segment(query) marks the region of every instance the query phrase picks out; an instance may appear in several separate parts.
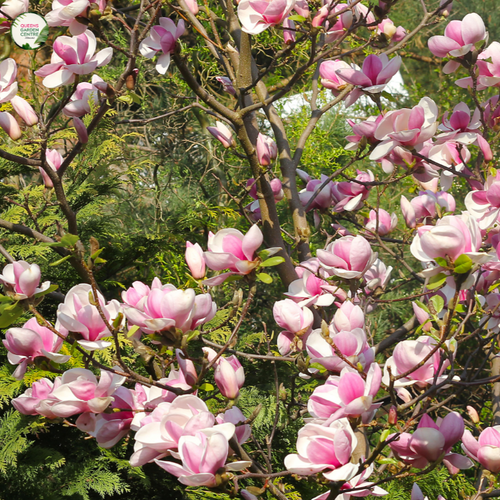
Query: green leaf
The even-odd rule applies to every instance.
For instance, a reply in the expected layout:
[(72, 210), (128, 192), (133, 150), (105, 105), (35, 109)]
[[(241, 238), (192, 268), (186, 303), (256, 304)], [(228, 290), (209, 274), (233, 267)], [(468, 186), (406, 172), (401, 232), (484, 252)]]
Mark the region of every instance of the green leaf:
[(441, 286), (445, 283), (448, 276), (447, 275), (443, 273), (439, 273), (439, 274), (430, 278), (428, 284), (427, 282), (426, 288), (429, 290), (433, 290)]
[(215, 389), (213, 385), (209, 383), (204, 383), (199, 386), (199, 388), (200, 390), (205, 391), (212, 391)]
[(12, 303), (13, 301), (14, 300), (10, 297), (6, 296), (0, 294), (0, 304), (3, 303)]
[(432, 297), (431, 296), (430, 300), (435, 310), (436, 314), (439, 314), (442, 310), (444, 306), (444, 300), (440, 295), (436, 295)]
[(288, 16), (288, 19), (292, 21), (300, 22), (304, 22), (306, 20), (303, 16), (296, 14), (295, 14), (291, 16)]
[(280, 256), (276, 256), (268, 259), (261, 263), (261, 267), (269, 267), (276, 266), (286, 261), (285, 260), (284, 258)]
[(0, 328), (7, 328), (17, 320), (23, 313), (23, 309), (18, 302), (11, 305), (5, 305), (0, 307)]
[(392, 458), (382, 458), (377, 460), (378, 463), (382, 464), (397, 465), (398, 463), (396, 459)]
[(264, 261), (270, 257), (271, 257), (277, 253), (281, 250), (281, 247), (273, 247), (265, 249), (258, 253), (259, 258), (263, 261)]
[(59, 288), (57, 284), (51, 284), (48, 289), (44, 291), (38, 293), (34, 295), (34, 297), (38, 298), (46, 295), (58, 289)]
[(59, 265), (71, 258), (71, 255), (68, 255), (56, 261), (49, 264), (50, 266), (54, 267)]
[(104, 249), (104, 247), (99, 249), (90, 256), (91, 259), (95, 260), (100, 254)]
[(271, 284), (273, 281), (272, 277), (269, 274), (265, 273), (260, 273), (258, 274), (257, 275), (257, 279), (267, 284)]
[(416, 305), (425, 311), (426, 313), (430, 314), (430, 312), (427, 306), (422, 302), (418, 300), (415, 301)]
[(126, 335), (127, 338), (129, 338), (133, 336), (139, 329), (139, 326), (135, 325), (133, 325), (129, 330)]
[(41, 243), (41, 245), (51, 247), (64, 247), (69, 248), (74, 246), (79, 240), (79, 236), (68, 233), (63, 236), (59, 242), (49, 243)]
[(441, 257), (437, 257), (434, 259), (437, 264), (442, 267), (447, 267), (448, 263), (447, 263), (446, 259), (445, 259)]
[(473, 263), (471, 259), (467, 255), (463, 254), (464, 255), (461, 255), (455, 260), (454, 265), (454, 272), (457, 274), (463, 274), (467, 273), (472, 269)]
[(391, 433), (390, 429), (385, 429), (381, 434), (379, 440), (379, 442), (384, 442), (390, 434)]
[(49, 34), (49, 28), (47, 24), (40, 32), (37, 38), (34, 43), (34, 45), (41, 45), (45, 44)]

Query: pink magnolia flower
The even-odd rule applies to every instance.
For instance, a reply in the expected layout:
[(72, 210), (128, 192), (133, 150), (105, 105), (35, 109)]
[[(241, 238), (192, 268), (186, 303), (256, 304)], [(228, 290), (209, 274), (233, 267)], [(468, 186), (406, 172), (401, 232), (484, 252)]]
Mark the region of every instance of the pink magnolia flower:
[(77, 134), (78, 139), (80, 143), (84, 144), (88, 143), (88, 132), (86, 127), (84, 123), (81, 119), (77, 117), (73, 117), (73, 125)]
[(295, 35), (296, 31), (296, 27), (295, 22), (291, 20), (287, 17), (283, 22), (283, 27), (285, 28), (283, 32), (284, 39), (284, 43), (288, 45), (294, 42), (295, 42), (296, 37)]
[[(360, 489), (347, 493), (342, 493), (337, 496), (336, 500), (350, 500), (352, 496), (356, 497), (375, 496), (383, 496), (388, 494), (388, 492), (378, 486), (373, 486), (373, 483), (364, 481), (373, 473), (374, 467), (373, 463), (369, 467), (365, 468), (361, 474), (357, 475), (341, 486), (340, 492), (356, 488), (364, 487), (364, 489)], [(330, 493), (328, 490), (327, 492), (314, 498), (313, 500), (327, 500)]]
[[(329, 177), (322, 174), (320, 179), (313, 179), (308, 181), (305, 189), (301, 190), (299, 193), (299, 197), (302, 205), (306, 206), (314, 195), (315, 195), (313, 202), (309, 205), (308, 211), (315, 209), (320, 210), (328, 209), (332, 203), (332, 191), (333, 183), (327, 179)], [(325, 185), (320, 191), (320, 187)]]
[(207, 129), (215, 138), (221, 142), (221, 143), (226, 149), (230, 147), (236, 145), (232, 135), (232, 130), (223, 123), (219, 121), (216, 121), (216, 127), (207, 127)]
[(216, 80), (223, 85), (223, 87), (224, 91), (231, 94), (231, 95), (235, 95), (236, 91), (230, 78), (222, 76), (218, 76), (217, 75)]
[[(57, 26), (68, 26), (71, 34), (75, 36), (84, 33), (87, 28), (87, 12), (91, 6), (90, 0), (54, 0), (52, 3), (52, 10), (45, 16), (48, 26), (54, 27)], [(97, 2), (93, 2), (97, 7), (92, 7), (98, 9), (102, 14), (106, 7), (106, 0), (100, 0)]]
[(420, 191), (418, 196), (409, 202), (405, 196), (401, 196), (401, 208), (406, 224), (410, 228), (415, 228), (417, 224), (423, 224), (430, 223), (432, 219), (438, 215), (436, 206), (441, 207), (443, 213), (450, 212), (454, 212), (456, 205), (455, 201), (452, 195), (446, 192), (442, 191), (435, 193), (428, 190), (426, 191)]
[(463, 419), (457, 412), (450, 412), (438, 425), (425, 413), (421, 419), (417, 428), (413, 434), (407, 433), (400, 434), (399, 439), (388, 444), (396, 457), (415, 468), (424, 469), (430, 463), (434, 462), (444, 455), (443, 462), (452, 473), (456, 473), (460, 469), (467, 469), (473, 466), (471, 461), (462, 455), (451, 453), (451, 449), (460, 439), (464, 431), (464, 424)]
[(4, 14), (13, 20), (21, 14), (29, 11), (29, 0), (5, 0), (0, 7), (0, 14)]
[(211, 320), (215, 315), (217, 307), (209, 294), (196, 295), (193, 289), (181, 290), (170, 284), (162, 285), (160, 281), (155, 279), (150, 290), (143, 284), (134, 284), (135, 291), (126, 297), (127, 305), (123, 306), (123, 311), (130, 324), (139, 326), (142, 331), (147, 334), (164, 331), (179, 329), (184, 333), (194, 330), (198, 326)]
[(193, 395), (182, 395), (175, 398), (172, 403), (160, 403), (155, 410), (140, 422), (141, 426), (135, 436), (134, 452), (130, 459), (131, 466), (139, 466), (165, 456), (172, 450), (177, 450), (182, 436), (192, 436), (201, 431), (208, 436), (216, 433), (223, 434), (227, 441), (234, 435), (235, 425), (231, 422), (215, 425), (215, 417), (208, 409), (207, 405), (199, 398)]
[[(46, 149), (46, 163), (53, 171), (57, 172), (63, 162), (63, 158), (61, 154), (57, 150), (53, 149)], [(45, 187), (49, 188), (53, 188), (53, 183), (51, 179), (44, 169), (40, 167), (39, 168), (40, 173), (44, 182)]]
[(393, 22), (393, 21), (386, 17), (381, 23), (377, 25), (377, 34), (384, 34), (388, 40), (394, 42), (398, 42), (402, 40), (406, 35), (406, 30), (401, 26), (396, 27)]
[(320, 71), (321, 83), (324, 87), (330, 89), (336, 97), (346, 86), (347, 82), (339, 76), (337, 70), (342, 69), (349, 69), (352, 67), (344, 61), (339, 59), (335, 60), (328, 60), (321, 63), (319, 71)]
[(383, 114), (376, 116), (371, 116), (367, 120), (357, 123), (350, 119), (346, 120), (353, 130), (354, 135), (345, 137), (350, 141), (345, 147), (346, 150), (351, 151), (356, 151), (360, 146), (362, 147), (367, 141), (370, 145), (376, 143), (375, 132), (379, 123), (383, 118)]
[(9, 136), (12, 140), (16, 140), (20, 138), (22, 134), (21, 130), (18, 123), (14, 117), (10, 113), (6, 112), (0, 112), (0, 126)]
[(414, 257), (423, 262), (429, 262), (437, 257), (448, 258), (453, 262), (461, 255), (465, 254), (471, 258), (474, 262), (483, 263), (492, 259), (490, 255), (478, 251), (482, 244), (481, 234), (476, 221), (466, 212), (459, 216), (446, 216), (438, 220), (435, 226), (423, 226), (419, 227), (412, 243), (410, 249)]
[(412, 302), (412, 305), (414, 313), (418, 321), (422, 325), (422, 330), (426, 332), (427, 332), (431, 331), (432, 327), (432, 325), (430, 321), (429, 322), (430, 316), (430, 314), (416, 303), (417, 302)]
[[(460, 59), (474, 49), (474, 44), (486, 39), (487, 33), (482, 19), (477, 13), (472, 13), (465, 16), (462, 21), (454, 20), (449, 23), (445, 29), (444, 36), (434, 36), (429, 39), (428, 44), (429, 49), (436, 57), (444, 57), (449, 56)], [(460, 65), (460, 61), (452, 60), (447, 63), (443, 69), (444, 74), (453, 73)]]
[(31, 105), (24, 99), (16, 95), (11, 100), (11, 104), (17, 113), (23, 120), (28, 126), (32, 126), (38, 123), (38, 117)]
[(375, 138), (381, 142), (375, 148), (370, 155), (370, 160), (379, 160), (390, 153), (395, 147), (400, 146), (412, 149), (433, 137), (437, 129), (437, 124), (438, 110), (435, 102), (426, 96), (420, 100), (418, 105), (411, 109), (405, 108), (388, 112), (378, 125), (375, 134)]
[(91, 102), (94, 107), (98, 105), (99, 101), (99, 91), (105, 92), (108, 86), (98, 75), (92, 75), (92, 83), (84, 82), (78, 84), (75, 93), (71, 96), (70, 101), (63, 109), (63, 113), (67, 116), (76, 117), (80, 117), (91, 112)]
[(261, 33), (269, 27), (282, 23), (288, 16), (294, 7), (296, 0), (241, 0), (238, 5), (237, 14), (242, 26), (242, 30), (247, 33), (254, 35)]
[(377, 363), (372, 363), (365, 380), (349, 366), (341, 371), (340, 376), (330, 376), (325, 383), (314, 390), (308, 401), (308, 412), (315, 418), (314, 423), (321, 423), (325, 424), (344, 417), (362, 417), (364, 423), (370, 421), (376, 409), (380, 407), (381, 403), (373, 404), (373, 399), (376, 395), (380, 387), (382, 372)]
[[(65, 298), (64, 303), (59, 305), (57, 313), (58, 320), (68, 331), (80, 334), (81, 339), (77, 341), (81, 346), (88, 350), (102, 350), (111, 345), (111, 343), (101, 339), (112, 335), (101, 317), (97, 307), (90, 302), (89, 294), (93, 296), (92, 287), (88, 284), (79, 284), (69, 290)], [(102, 295), (98, 292), (98, 299), (101, 309), (109, 324), (111, 324), (121, 311), (120, 305), (117, 300), (111, 300), (108, 304)]]
[(468, 210), (477, 221), (480, 229), (484, 230), (490, 228), (497, 220), (500, 214), (500, 173), (495, 176), (489, 175), (484, 185), (484, 189), (480, 190), (470, 191), (465, 198), (465, 204)]
[[(352, 25), (354, 19), (353, 10), (345, 10), (348, 5), (344, 3), (339, 3), (332, 8), (332, 2), (328, 1), (317, 14), (325, 15), (325, 7), (328, 6), (329, 18), (325, 24), (326, 34), (325, 39), (325, 43), (331, 43), (341, 38)], [(345, 11), (338, 15), (335, 13)]]
[(390, 381), (389, 368), (393, 376), (396, 377), (411, 370), (412, 372), (394, 382), (394, 387), (398, 388), (416, 384), (420, 387), (424, 387), (430, 384), (434, 383), (435, 376), (437, 375), (436, 381), (437, 385), (448, 377), (443, 373), (450, 365), (449, 359), (445, 359), (441, 364), (441, 354), (445, 352), (440, 348), (421, 366), (415, 369), (434, 349), (437, 342), (433, 338), (426, 336), (422, 336), (415, 340), (406, 340), (398, 343), (392, 355), (385, 363), (382, 381), (383, 385), (390, 386)]
[(284, 462), (286, 469), (296, 474), (305, 475), (310, 475), (323, 472), (324, 477), (331, 481), (348, 480), (354, 477), (358, 468), (357, 464), (350, 463), (350, 458), (357, 444), (357, 439), (347, 419), (343, 418), (333, 421), (329, 425), (307, 424), (299, 430), (297, 442), (297, 454), (291, 454), (287, 455)]
[(150, 59), (157, 55), (160, 51), (164, 53), (157, 59), (156, 69), (161, 75), (165, 74), (170, 64), (170, 55), (175, 51), (177, 40), (185, 33), (185, 24), (181, 18), (176, 27), (172, 19), (166, 17), (162, 17), (158, 20), (160, 24), (152, 27), (149, 36), (142, 41), (139, 47), (140, 53), (145, 57)]
[(48, 88), (53, 88), (73, 83), (75, 79), (75, 75), (83, 75), (91, 73), (98, 67), (106, 66), (111, 60), (113, 53), (113, 49), (109, 47), (95, 53), (96, 47), (96, 39), (94, 34), (90, 30), (86, 30), (85, 32), (77, 36), (71, 37), (63, 36), (59, 37), (54, 41), (51, 59), (51, 63), (44, 66), (35, 72), (36, 75), (44, 78), (43, 85)]
[(199, 7), (197, 1), (195, 0), (186, 0), (186, 3), (189, 9), (192, 13), (193, 15), (197, 15), (199, 11)]
[(389, 213), (383, 209), (379, 209), (378, 212), (374, 210), (370, 210), (369, 217), (364, 220), (366, 229), (373, 232), (377, 232), (379, 235), (384, 236), (390, 233), (396, 228), (397, 224), (397, 215), (393, 212), (390, 216)]
[(243, 424), (247, 419), (241, 411), (236, 405), (227, 410), (223, 413), (219, 414), (216, 418), (216, 422), (219, 424), (223, 424), (228, 422), (235, 425), (235, 436), (239, 444), (245, 443), (250, 437), (252, 432), (250, 424)]
[(368, 295), (378, 288), (384, 289), (389, 281), (391, 273), (393, 269), (392, 266), (387, 267), (381, 260), (377, 258), (372, 265), (366, 272), (364, 275), (364, 280), (366, 284), (364, 291)]
[(373, 252), (369, 243), (366, 239), (361, 236), (347, 236), (339, 238), (326, 246), (325, 250), (318, 249), (317, 253), (317, 257), (323, 269), (333, 275), (346, 279), (353, 279), (360, 278), (364, 274), (377, 258), (377, 254)]
[(33, 385), (17, 398), (12, 399), (11, 403), (17, 411), (25, 415), (37, 415), (40, 413), (36, 410), (42, 402), (50, 397), (52, 390), (60, 384), (60, 376), (53, 382), (45, 377), (33, 383)]
[[(238, 397), (240, 388), (244, 385), (245, 377), (243, 367), (235, 355), (232, 355), (227, 357), (220, 357), (216, 360), (215, 365), (214, 377), (216, 384), (223, 396), (229, 399), (235, 399)], [(209, 361), (211, 361), (215, 358), (216, 352), (210, 348), (203, 348), (203, 350), (208, 356)]]
[(278, 335), (277, 343), (279, 351), (283, 356), (294, 350), (302, 350), (303, 343), (311, 331), (314, 318), (310, 309), (306, 307), (301, 307), (294, 301), (290, 299), (286, 299), (281, 301), (277, 301), (273, 307), (273, 313), (275, 320), (280, 327), (286, 329)]
[(203, 279), (205, 276), (205, 261), (203, 251), (198, 243), (194, 244), (188, 241), (186, 244), (185, 259), (188, 266), (190, 270), (192, 276), (196, 279)]
[(361, 96), (363, 92), (370, 94), (377, 94), (383, 91), (385, 87), (396, 73), (398, 72), (402, 62), (401, 57), (397, 56), (390, 60), (386, 54), (377, 55), (371, 54), (364, 60), (361, 70), (350, 68), (338, 69), (336, 72), (343, 80), (357, 87), (352, 93), (351, 99), (357, 100)]
[[(62, 346), (63, 340), (48, 328), (39, 325), (36, 318), (32, 318), (21, 327), (23, 328), (11, 328), (6, 331), (5, 338), (2, 342), (8, 351), (8, 359), (11, 364), (15, 365), (19, 365), (13, 374), (14, 378), (21, 380), (26, 372), (27, 365), (34, 362), (35, 358), (40, 357), (45, 357), (57, 363), (65, 363), (72, 357), (68, 355), (57, 354)], [(68, 331), (56, 323), (56, 330), (66, 337)]]
[(360, 364), (364, 369), (368, 369), (370, 365), (374, 360), (374, 350), (368, 345), (365, 331), (361, 328), (354, 328), (349, 331), (343, 330), (336, 332), (330, 331), (329, 338), (325, 338), (321, 329), (313, 330), (306, 341), (306, 348), (312, 363), (319, 363), (331, 372), (339, 372), (348, 365), (343, 359), (338, 356), (337, 350), (354, 365)]
[(182, 461), (182, 465), (169, 461), (165, 461), (155, 460), (155, 462), (165, 470), (179, 478), (179, 482), (188, 486), (200, 486), (215, 487), (217, 483), (216, 475), (218, 470), (224, 467), (227, 470), (241, 470), (250, 466), (251, 462), (242, 461), (225, 464), (228, 455), (229, 447), (227, 438), (222, 434), (216, 432), (207, 437), (203, 432), (199, 432), (192, 436), (182, 436), (179, 441), (179, 447), (178, 458)]
[(341, 331), (351, 331), (356, 328), (360, 328), (363, 329), (365, 325), (365, 317), (363, 311), (359, 305), (355, 305), (352, 301), (346, 300), (337, 310), (334, 315), (331, 325), (330, 325), (332, 333), (337, 333)]
[(110, 409), (115, 411), (111, 413), (100, 413), (96, 415), (92, 413), (82, 413), (75, 422), (77, 427), (82, 431), (86, 432), (95, 438), (100, 447), (105, 448), (111, 448), (121, 440), (124, 436), (128, 434), (134, 420), (136, 413), (144, 410), (141, 395), (142, 395), (141, 388), (143, 387), (136, 383), (136, 390), (132, 390), (121, 386), (117, 387), (112, 394), (113, 401), (110, 405)]
[(500, 472), (500, 426), (488, 427), (482, 431), (477, 441), (468, 429), (464, 431), (462, 438), (462, 448), (467, 455), (480, 463), (483, 467), (491, 472), (496, 473)]
[(17, 65), (13, 58), (8, 58), (0, 62), (0, 103), (4, 103), (9, 101), (17, 94), (18, 88), (17, 79), (16, 81), (17, 73)]
[(223, 229), (214, 234), (210, 232), (208, 242), (208, 251), (205, 252), (205, 260), (208, 267), (215, 271), (228, 269), (231, 271), (205, 281), (206, 284), (213, 286), (222, 283), (228, 276), (236, 274), (243, 275), (249, 274), (260, 262), (256, 252), (263, 242), (263, 236), (259, 226), (253, 225), (245, 236), (239, 230), (232, 228)]
[(50, 282), (46, 281), (39, 288), (41, 276), (40, 267), (36, 264), (30, 264), (24, 261), (15, 261), (5, 266), (0, 277), (0, 281), (3, 285), (5, 290), (8, 295), (12, 295), (17, 300), (22, 300), (47, 290), (50, 286)]
[(331, 188), (334, 205), (333, 210), (337, 212), (348, 211), (354, 211), (360, 209), (363, 205), (363, 201), (368, 198), (371, 187), (369, 184), (365, 185), (362, 183), (369, 183), (374, 181), (374, 174), (369, 170), (365, 172), (363, 171), (357, 170), (356, 182), (346, 181), (337, 182), (333, 183)]
[(256, 150), (259, 163), (263, 166), (267, 166), (270, 165), (271, 161), (276, 158), (277, 154), (277, 146), (274, 140), (270, 137), (259, 133), (258, 136), (256, 146)]

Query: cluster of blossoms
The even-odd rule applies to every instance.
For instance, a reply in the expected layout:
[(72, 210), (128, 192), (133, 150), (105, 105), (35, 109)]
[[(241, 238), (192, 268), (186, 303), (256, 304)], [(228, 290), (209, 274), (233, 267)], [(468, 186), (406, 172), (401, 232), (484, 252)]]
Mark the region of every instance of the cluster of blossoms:
[[(357, 425), (370, 423), (384, 403), (376, 398), (380, 390), (394, 391), (407, 405), (418, 400), (420, 391), (434, 385), (444, 387), (460, 379), (454, 373), (457, 341), (440, 334), (443, 318), (465, 300), (470, 287), (482, 292), (482, 305), (487, 305), (481, 324), (498, 333), (500, 292), (490, 284), (498, 280), (500, 268), (500, 174), (492, 171), (483, 184), (474, 178), (465, 200), (466, 211), (455, 215), (456, 199), (448, 192), (457, 176), (471, 177), (469, 146), (477, 146), (486, 163), (494, 157), (482, 131), (483, 120), (494, 128), (499, 120), (498, 97), (490, 99), (482, 111), (461, 102), (438, 123), (438, 106), (426, 96), (413, 108), (382, 112), (359, 123), (349, 119), (353, 132), (345, 149), (360, 152), (369, 147), (368, 155), (387, 175), (402, 167), (423, 187), (414, 199), (400, 198), (405, 225), (414, 232), (410, 252), (423, 265), (419, 276), (428, 288), (412, 306), (423, 335), (400, 341), (382, 367), (377, 361), (366, 317), (376, 306), (373, 297), (389, 285), (392, 268), (380, 260), (369, 239), (385, 237), (397, 228), (397, 216), (381, 208), (369, 210), (361, 234), (355, 235), (342, 226), (334, 225), (336, 234), (316, 255), (300, 263), (283, 299), (274, 303), (273, 316), (281, 329), (276, 344), (283, 357), (300, 353), (309, 359), (299, 374), (305, 379), (324, 378), (308, 398), (306, 423), (298, 433), (296, 452), (285, 457), (286, 470), (305, 477), (321, 473), (325, 481), (343, 481), (342, 490), (356, 489), (354, 496), (383, 495), (388, 492), (367, 481), (374, 469), (353, 459), (359, 436)], [(63, 353), (65, 340), (84, 352), (107, 349), (126, 324), (132, 341), (165, 345), (178, 366), (153, 384), (136, 384), (133, 390), (124, 386), (126, 379), (119, 366), (101, 372), (99, 377), (86, 368), (72, 368), (53, 380), (39, 379), (12, 404), (25, 415), (41, 415), (49, 419), (76, 417), (75, 426), (94, 437), (101, 446), (110, 448), (133, 430), (135, 442), (130, 464), (138, 466), (154, 462), (188, 486), (219, 487), (226, 472), (246, 470), (252, 462), (234, 460), (237, 446), (249, 440), (252, 429), (236, 405), (215, 416), (196, 391), (210, 367), (220, 395), (234, 403), (246, 379), (238, 357), (204, 347), (202, 360), (188, 357), (187, 338), (216, 317), (217, 307), (211, 294), (181, 289), (155, 278), (150, 286), (137, 281), (117, 299), (108, 300), (90, 284), (79, 284), (70, 289), (59, 306), (55, 326), (30, 319), (20, 328), (7, 329), (4, 342), (15, 377), (21, 379), (30, 364), (65, 364), (71, 356)], [(412, 433), (412, 421), (386, 438), (396, 459), (419, 470), (442, 461), (452, 473), (472, 467), (474, 460), (493, 473), (500, 472), (500, 426), (484, 428), (476, 440), (456, 411), (435, 422), (425, 413)], [(265, 259), (282, 249), (272, 248), (258, 252), (265, 239), (257, 223), (261, 219), (259, 179), (251, 178), (245, 187), (254, 201), (244, 208), (254, 224), (245, 234), (232, 227), (208, 234), (207, 249), (187, 241), (185, 257), (193, 278), (203, 287), (220, 285), (230, 278), (243, 278), (252, 283)], [(240, 0), (237, 11), (244, 32), (256, 35), (272, 26), (283, 25), (285, 43), (293, 43), (295, 26), (289, 17), (293, 9), (325, 33), (326, 44), (342, 38), (353, 25), (360, 22), (390, 43), (403, 40), (407, 33), (388, 18), (379, 23), (365, 5), (326, 1), (312, 16), (306, 2), (290, 0)], [(34, 72), (48, 89), (71, 84), (110, 62), (114, 50), (108, 47), (96, 53), (97, 40), (86, 24), (93, 10), (104, 12), (107, 3), (91, 4), (89, 0), (55, 1), (47, 18), (49, 26), (67, 26), (73, 36), (61, 36), (54, 41), (51, 62)], [(449, 22), (444, 35), (430, 38), (428, 47), (437, 58), (450, 57), (443, 71), (453, 73), (461, 66), (477, 69), (477, 84), (469, 77), (455, 82), (461, 87), (475, 86), (479, 91), (500, 85), (500, 43), (481, 49), (488, 36), (481, 18), (471, 13), (462, 20)], [(343, 91), (346, 107), (366, 95), (379, 105), (382, 92), (401, 67), (401, 57), (370, 54), (360, 67), (338, 60), (322, 62), (319, 68), (322, 85), (338, 97)], [(337, 182), (324, 175), (318, 180), (298, 169), (304, 188), (298, 196), (306, 212), (356, 212), (365, 206), (376, 178), (372, 171), (357, 171), (356, 178)], [(51, 284), (41, 283), (40, 267), (17, 260), (5, 267), (0, 277), (8, 300), (34, 305)], [(138, 48), (145, 58), (157, 58), (156, 71), (165, 74), (186, 27), (162, 16)], [(81, 144), (89, 139), (81, 118), (90, 112), (110, 86), (95, 74), (90, 82), (79, 83), (62, 112), (73, 119)], [(30, 105), (17, 95), (17, 64), (9, 58), (0, 64), (0, 104), (9, 102), (28, 127), (39, 121)], [(264, 172), (278, 156), (277, 143), (259, 132), (253, 153)], [(227, 149), (236, 146), (230, 126), (219, 121), (207, 130)], [(0, 125), (14, 141), (21, 136), (19, 124), (9, 112), (0, 112)], [(57, 149), (45, 151), (47, 166), (56, 173), (64, 161)], [(27, 9), (25, 2), (6, 1), (1, 11), (11, 18)], [(283, 183), (276, 176), (269, 183), (275, 203), (284, 198)], [(237, 94), (229, 77), (218, 77), (227, 93)], [(40, 169), (46, 188), (53, 187), (49, 174)], [(193, 16), (199, 12), (195, 0), (186, 3)], [(451, 452), (460, 440), (466, 456)], [(441, 278), (440, 290), (432, 291), (435, 277)], [(417, 485), (411, 499), (424, 498)], [(205, 279), (207, 269), (221, 273)], [(315, 316), (324, 313), (320, 327)], [(315, 500), (329, 499), (328, 491)]]

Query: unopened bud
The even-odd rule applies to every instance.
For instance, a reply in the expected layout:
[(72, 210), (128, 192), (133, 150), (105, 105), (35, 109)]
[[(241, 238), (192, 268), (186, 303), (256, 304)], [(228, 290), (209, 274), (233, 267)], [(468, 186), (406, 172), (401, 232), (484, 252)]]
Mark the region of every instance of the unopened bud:
[(390, 411), (389, 409), (388, 421), (390, 425), (395, 425), (397, 422), (397, 411), (395, 406), (391, 406)]
[(474, 408), (471, 406), (467, 406), (466, 408), (469, 415), (472, 421), (476, 424), (480, 422), (480, 419), (478, 413), (475, 408)]

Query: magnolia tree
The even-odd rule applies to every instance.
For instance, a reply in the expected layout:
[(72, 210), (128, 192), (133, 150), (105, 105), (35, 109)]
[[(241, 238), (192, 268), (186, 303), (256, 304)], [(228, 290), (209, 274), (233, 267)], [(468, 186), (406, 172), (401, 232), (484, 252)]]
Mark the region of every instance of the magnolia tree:
[[(153, 462), (185, 486), (209, 489), (238, 498), (287, 498), (287, 486), (307, 483), (306, 499), (327, 500), (386, 494), (385, 485), (402, 478), (413, 478), (412, 500), (425, 498), (417, 482), (437, 468), (446, 467), (450, 475), (465, 474), (476, 490), (468, 499), (497, 498), (500, 467), (500, 366), (498, 336), (500, 321), (500, 177), (493, 164), (500, 111), (500, 43), (490, 40), (482, 18), (474, 13), (450, 22), (451, 1), (420, 1), (421, 17), (412, 32), (390, 21), (400, 2), (252, 0), (210, 2), (145, 0), (129, 5), (69, 1), (31, 6), (24, 0), (7, 0), (0, 6), (5, 33), (15, 18), (32, 7), (46, 17), (50, 30), (44, 56), (32, 58), (31, 84), (17, 81), (22, 69), (12, 57), (0, 62), (0, 126), (4, 132), (0, 158), (32, 169), (35, 181), (44, 186), (46, 203), (57, 208), (57, 224), (41, 227), (32, 214), (32, 225), (0, 219), (0, 227), (50, 247), (79, 277), (81, 284), (55, 293), (57, 286), (43, 281), (38, 263), (16, 260), (4, 249), (0, 322), (14, 378), (21, 379), (41, 367), (55, 375), (38, 379), (11, 403), (21, 413), (75, 426), (108, 449), (125, 439), (134, 444), (129, 462), (134, 468)], [(239, 211), (243, 222), (211, 232), (204, 244), (185, 242), (185, 256), (193, 288), (178, 288), (155, 277), (152, 283), (135, 282), (116, 299), (106, 299), (93, 271), (104, 263), (97, 240), (81, 241), (77, 209), (67, 200), (67, 174), (105, 118), (121, 119), (112, 109), (131, 96), (141, 74), (137, 68), (140, 58), (152, 59), (150, 71), (179, 74), (191, 108), (204, 115), (208, 132), (228, 162), (239, 161), (244, 178), (237, 187), (221, 182), (222, 193)], [(385, 90), (403, 63), (398, 51), (432, 25), (439, 34), (428, 38), (428, 49), (463, 91), (463, 100), (443, 115), (439, 102), (424, 96), (413, 108), (400, 108)], [(314, 128), (337, 107), (343, 115), (358, 110), (346, 123), (346, 163), (315, 178), (299, 167)], [(251, 428), (261, 408), (244, 415), (237, 400), (245, 384), (245, 365), (269, 371), (276, 387), (276, 418), (265, 442), (257, 440)], [(263, 327), (280, 333), (252, 350), (238, 340), (255, 302), (271, 285), (278, 275), (283, 289), (274, 288), (273, 320)], [(307, 85), (308, 117), (292, 140), (278, 101)], [(291, 453), (277, 467), (272, 459), (278, 429), (280, 401), (297, 410), (286, 415), (298, 425)], [(378, 332), (369, 315), (400, 301), (411, 304), (410, 313), (388, 331)], [(106, 81), (96, 73), (116, 60), (126, 65), (117, 80)], [(282, 43), (264, 68), (257, 58), (272, 36)], [(153, 374), (135, 366), (133, 353), (147, 353), (154, 363)], [(42, 300), (59, 302), (56, 315), (48, 317), (39, 308)], [(397, 193), (403, 217), (390, 213), (388, 200)], [(211, 58), (202, 73), (191, 48)], [(209, 334), (230, 325), (225, 341), (216, 343)], [(16, 154), (12, 140), (31, 147), (29, 154)], [(70, 126), (77, 134), (63, 140), (57, 133)], [(235, 297), (221, 303), (221, 288)], [(303, 380), (312, 389), (298, 397)], [(213, 94), (214, 80), (225, 95)]]

